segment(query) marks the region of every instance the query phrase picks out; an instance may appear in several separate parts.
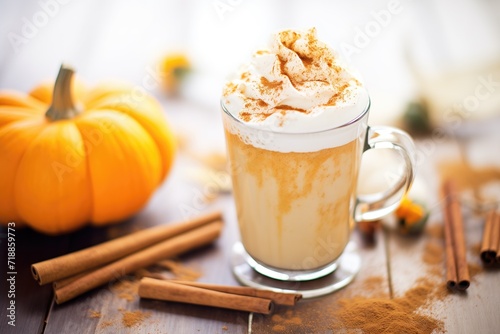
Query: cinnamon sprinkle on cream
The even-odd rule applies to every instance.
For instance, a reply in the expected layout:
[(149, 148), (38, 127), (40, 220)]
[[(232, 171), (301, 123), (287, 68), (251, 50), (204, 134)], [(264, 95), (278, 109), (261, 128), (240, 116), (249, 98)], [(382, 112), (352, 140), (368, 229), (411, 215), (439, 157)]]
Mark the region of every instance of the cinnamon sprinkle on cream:
[[(257, 126), (261, 121), (264, 126), (273, 125), (289, 128), (296, 128), (300, 122), (313, 124), (311, 126), (320, 129), (338, 119), (337, 114), (344, 113), (352, 113), (354, 119), (358, 104), (364, 108), (367, 98), (367, 93), (351, 71), (342, 65), (334, 51), (326, 44), (317, 38), (316, 28), (303, 31), (286, 30), (275, 34), (267, 50), (259, 50), (253, 54), (252, 61), (244, 65), (235, 79), (227, 83), (223, 92), (223, 103), (228, 106), (227, 110), (244, 122), (254, 122)], [(304, 115), (315, 114), (310, 122)], [(270, 114), (277, 114), (269, 120)]]
[(281, 113), (291, 110), (296, 111), (303, 113), (308, 113), (309, 111), (304, 109), (292, 107), (293, 106), (283, 105), (277, 105), (279, 106), (275, 106), (276, 111), (277, 110), (280, 110)]
[(246, 71), (246, 72), (241, 73), (240, 78), (243, 80), (248, 80), (249, 76), (250, 76), (250, 72)]
[(265, 77), (261, 77), (260, 82), (261, 83), (260, 90), (262, 94), (268, 90), (282, 89), (283, 82), (279, 81), (268, 81)]

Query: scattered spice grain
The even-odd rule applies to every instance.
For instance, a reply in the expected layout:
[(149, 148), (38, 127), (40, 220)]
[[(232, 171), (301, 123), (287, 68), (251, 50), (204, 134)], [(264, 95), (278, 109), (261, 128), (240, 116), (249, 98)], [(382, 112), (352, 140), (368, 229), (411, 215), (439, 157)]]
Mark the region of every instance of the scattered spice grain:
[(365, 279), (362, 283), (362, 287), (361, 288), (364, 293), (371, 297), (382, 297), (387, 294), (388, 288), (386, 278), (385, 278), (381, 276), (370, 276)]
[(482, 243), (480, 242), (477, 243), (470, 246), (469, 251), (475, 256), (480, 257), (481, 251), (481, 249)]
[(282, 315), (278, 314), (274, 314), (271, 318), (272, 322), (275, 323), (272, 327), (273, 332), (287, 332), (291, 328), (295, 328), (303, 324), (302, 318), (296, 315), (293, 310), (288, 310)]
[(339, 308), (334, 311), (333, 315), (337, 321), (333, 325), (332, 329), (337, 330), (343, 329), (352, 330), (359, 330), (363, 333), (367, 334), (384, 333), (407, 333), (424, 334), (444, 331), (444, 323), (428, 315), (421, 314), (418, 310), (427, 305), (436, 297), (435, 284), (427, 279), (422, 279), (411, 289), (406, 292), (403, 296), (392, 299), (382, 298), (355, 297), (346, 299), (342, 299), (338, 301)]
[(286, 327), (283, 325), (274, 325), (272, 328), (273, 331), (276, 332), (282, 332), (286, 331), (287, 327)]
[[(365, 334), (378, 333), (440, 333), (445, 332), (443, 321), (437, 319), (430, 314), (421, 312), (431, 307), (435, 302), (442, 301), (450, 294), (446, 286), (438, 284), (443, 274), (443, 255), (444, 249), (443, 240), (444, 236), (442, 226), (438, 225), (428, 225), (425, 232), (430, 238), (423, 248), (422, 261), (426, 266), (422, 276), (416, 282), (413, 287), (400, 296), (390, 300), (387, 296), (387, 286), (383, 283), (387, 280), (381, 276), (370, 276), (360, 283), (364, 295), (347, 295), (336, 302), (328, 311), (334, 320), (329, 327), (333, 332), (340, 331), (351, 332), (361, 332)], [(271, 328), (275, 332), (288, 332), (293, 328), (298, 328), (285, 320), (292, 315), (282, 316), (276, 313), (271, 319), (275, 325)], [(471, 270), (473, 276), (475, 271)]]
[(92, 318), (101, 318), (102, 315), (101, 314), (99, 311), (91, 310), (89, 310), (89, 317)]
[(435, 265), (439, 265), (443, 263), (443, 253), (444, 249), (442, 245), (442, 244), (439, 243), (434, 241), (430, 241), (426, 243), (422, 257), (423, 262), (427, 264), (428, 265), (434, 266)]
[(442, 240), (444, 239), (444, 229), (442, 224), (441, 224), (436, 223), (436, 224), (428, 224), (425, 230), (425, 234), (433, 238), (439, 239)]
[(496, 182), (500, 179), (500, 169), (495, 166), (484, 166), (478, 167), (472, 166), (461, 160), (459, 161), (446, 161), (438, 165), (438, 171), (442, 178), (448, 178), (456, 180), (457, 184), (460, 189), (475, 189), (476, 195), (480, 195), (477, 199), (481, 201), (490, 200), (494, 200), (494, 198), (490, 198), (482, 194), (478, 191), (486, 185)]
[(166, 277), (160, 273), (151, 271), (147, 269), (142, 268), (134, 272), (136, 279), (140, 279), (144, 277), (146, 277), (158, 279), (166, 279)]
[(140, 325), (145, 319), (149, 318), (151, 314), (148, 312), (143, 312), (139, 310), (134, 311), (130, 311), (122, 310), (122, 323), (124, 326), (129, 328), (132, 327)]
[(111, 326), (114, 324), (113, 321), (104, 321), (99, 324), (99, 328), (103, 329)]
[(175, 277), (175, 279), (179, 280), (194, 281), (203, 275), (198, 271), (193, 269), (185, 266), (178, 262), (171, 260), (164, 260), (156, 264), (166, 269), (170, 270)]
[(118, 281), (117, 281), (110, 287), (111, 291), (115, 293), (118, 297), (126, 300), (129, 302), (131, 302), (138, 298), (138, 293), (139, 281), (134, 279), (130, 280), (131, 279), (123, 279)]
[(477, 279), (477, 275), (483, 272), (484, 270), (484, 268), (480, 265), (473, 263), (469, 263), (469, 272), (471, 279), (471, 280), (475, 281)]
[(430, 240), (424, 245), (424, 250), (422, 254), (422, 260), (427, 266), (427, 273), (432, 276), (436, 278), (441, 279), (444, 274), (443, 269), (444, 257), (444, 253), (445, 249), (442, 241), (436, 240)]

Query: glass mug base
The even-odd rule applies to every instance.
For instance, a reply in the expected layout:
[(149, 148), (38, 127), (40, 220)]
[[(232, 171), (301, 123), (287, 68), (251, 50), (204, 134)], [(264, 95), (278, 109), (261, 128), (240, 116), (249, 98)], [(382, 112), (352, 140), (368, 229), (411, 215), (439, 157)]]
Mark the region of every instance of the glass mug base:
[(297, 293), (302, 294), (303, 298), (311, 298), (325, 295), (338, 290), (346, 286), (352, 281), (359, 270), (361, 265), (361, 261), (356, 249), (356, 244), (351, 240), (340, 257), (334, 264), (327, 266), (317, 271), (282, 271), (278, 272), (263, 266), (253, 259), (245, 250), (240, 241), (233, 246), (231, 262), (233, 273), (240, 283), (248, 286), (280, 292)]
[[(243, 245), (240, 242), (240, 244), (243, 249), (241, 252), (245, 258), (246, 262), (255, 270), (261, 274), (268, 277), (278, 280), (285, 281), (307, 281), (317, 279), (327, 275), (331, 273), (336, 270), (338, 266), (337, 261), (322, 267), (309, 270), (287, 270), (278, 268), (274, 268), (263, 264), (256, 260), (246, 252)], [(234, 247), (241, 247), (236, 244)]]

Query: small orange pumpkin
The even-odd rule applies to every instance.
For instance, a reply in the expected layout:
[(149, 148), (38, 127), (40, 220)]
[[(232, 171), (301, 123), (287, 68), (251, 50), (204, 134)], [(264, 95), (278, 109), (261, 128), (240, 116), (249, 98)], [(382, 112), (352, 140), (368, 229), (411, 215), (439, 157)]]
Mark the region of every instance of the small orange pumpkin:
[(115, 85), (100, 86), (87, 90), (75, 81), (72, 86), (73, 70), (63, 65), (53, 86), (45, 84), (35, 88), (29, 95), (8, 91), (0, 91), (0, 223), (13, 221), (20, 224), (24, 223), (41, 232), (54, 235), (73, 231), (87, 224), (102, 225), (123, 220), (142, 208), (169, 171), (173, 161), (175, 149), (175, 140), (158, 102), (152, 97), (140, 91)]

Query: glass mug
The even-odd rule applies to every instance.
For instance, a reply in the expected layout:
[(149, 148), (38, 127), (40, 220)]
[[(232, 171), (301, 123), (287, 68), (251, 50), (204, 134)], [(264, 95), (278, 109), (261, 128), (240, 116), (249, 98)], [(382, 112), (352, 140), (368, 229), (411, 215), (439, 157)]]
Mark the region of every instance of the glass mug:
[[(318, 279), (335, 271), (350, 239), (350, 234), (356, 221), (380, 219), (397, 208), (402, 197), (409, 189), (415, 176), (414, 147), (412, 139), (403, 131), (385, 126), (369, 127), (367, 123), (370, 106), (369, 102), (358, 116), (344, 124), (322, 131), (298, 133), (283, 133), (277, 125), (271, 129), (256, 128), (236, 118), (221, 103), (224, 128), (238, 222), (242, 245), (232, 251), (241, 253), (246, 263), (257, 272), (273, 280), (302, 282)], [(384, 192), (361, 196), (356, 194), (357, 182), (362, 153), (368, 150), (393, 149), (404, 160), (404, 172), (399, 181)], [(253, 284), (236, 270), (233, 263), (233, 271), (244, 284), (262, 287), (263, 284)], [(345, 285), (351, 280), (344, 280)]]

